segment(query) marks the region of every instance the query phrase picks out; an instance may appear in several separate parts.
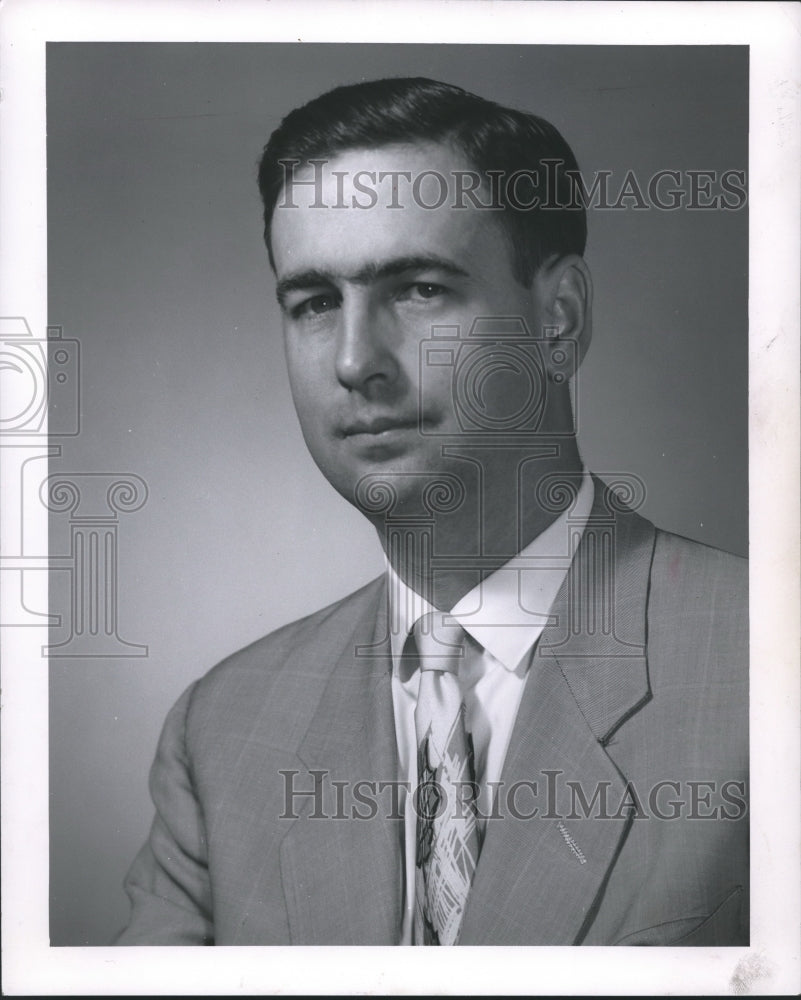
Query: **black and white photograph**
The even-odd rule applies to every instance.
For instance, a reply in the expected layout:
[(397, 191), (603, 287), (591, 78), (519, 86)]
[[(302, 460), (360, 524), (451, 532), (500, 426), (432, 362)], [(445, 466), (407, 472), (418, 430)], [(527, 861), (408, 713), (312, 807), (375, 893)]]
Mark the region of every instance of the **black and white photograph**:
[[(386, 4), (388, 24), (374, 29), (365, 4), (312, 4), (322, 21), (311, 37), (297, 6), (241, 32), (255, 4), (225, 5), (240, 33), (190, 28), (187, 5), (175, 5), (177, 27), (114, 35), (57, 30), (37, 38), (39, 182), (27, 267), (43, 249), (35, 308), (3, 281), (4, 640), (12, 690), (40, 709), (4, 728), (4, 797), (24, 795), (24, 756), (46, 783), (30, 796), (31, 920), (55, 963), (81, 956), (67, 991), (123, 992), (122, 971), (155, 961), (136, 992), (186, 992), (234, 990), (352, 992), (598, 992), (595, 960), (606, 992), (782, 992), (799, 977), (782, 936), (798, 924), (797, 877), (777, 913), (776, 890), (797, 867), (797, 643), (797, 443), (778, 415), (797, 413), (797, 225), (798, 95), (780, 82), (767, 142), (755, 143), (756, 95), (765, 93), (765, 48), (720, 29), (716, 37), (624, 39), (565, 30), (557, 43), (535, 25), (567, 15), (570, 4)], [(759, 255), (782, 183), (795, 242)], [(365, 954), (359, 973), (298, 970), (299, 946), (322, 946), (340, 971)], [(45, 991), (21, 955), (13, 967), (20, 994)], [(23, 870), (18, 817), (3, 869)], [(766, 4), (772, 19), (800, 25), (789, 4)], [(446, 30), (446, 11), (472, 22), (472, 36)], [(420, 37), (424, 12), (436, 13), (430, 39)], [(363, 11), (364, 37), (342, 33)], [(24, 693), (15, 665), (33, 663)]]

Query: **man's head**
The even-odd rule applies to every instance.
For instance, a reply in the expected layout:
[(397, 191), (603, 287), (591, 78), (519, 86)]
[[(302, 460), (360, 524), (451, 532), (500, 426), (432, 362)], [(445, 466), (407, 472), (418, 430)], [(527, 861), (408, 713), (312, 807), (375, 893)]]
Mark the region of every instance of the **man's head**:
[(586, 232), (583, 208), (568, 207), (573, 193), (563, 169), (553, 170), (554, 160), (577, 170), (572, 153), (553, 127), (532, 116), (508, 110), (452, 87), (425, 80), (389, 80), (334, 90), (289, 115), (268, 142), (258, 175), (265, 206), (265, 232), (283, 314), (290, 383), (304, 435), (313, 458), (334, 487), (353, 503), (363, 482), (380, 475), (411, 503), (426, 478), (458, 467), (447, 446), (471, 437), (500, 444), (497, 431), (538, 435), (538, 445), (572, 432), (568, 383), (589, 338), (590, 278), (582, 257)]
[[(283, 192), (290, 161), (303, 165), (314, 159), (331, 158), (349, 150), (399, 144), (432, 143), (449, 144), (490, 187), (490, 195), (513, 252), (515, 277), (527, 287), (538, 267), (551, 255), (584, 254), (587, 232), (585, 211), (570, 175), (579, 173), (573, 152), (554, 126), (537, 116), (503, 106), (448, 84), (424, 78), (391, 78), (335, 88), (287, 115), (264, 148), (258, 178), (264, 209), (264, 234), (273, 267), (271, 236), (273, 212)], [(465, 183), (461, 201), (470, 202)], [(529, 208), (536, 198), (545, 208)]]

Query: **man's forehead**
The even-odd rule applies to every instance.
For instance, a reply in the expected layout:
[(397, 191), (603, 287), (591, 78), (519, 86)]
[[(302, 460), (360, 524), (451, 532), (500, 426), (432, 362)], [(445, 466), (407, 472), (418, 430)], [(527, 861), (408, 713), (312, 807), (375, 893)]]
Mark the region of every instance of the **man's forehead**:
[(320, 157), (307, 164), (294, 166), (274, 209), (271, 228), (271, 243), (278, 273), (301, 266), (322, 266), (329, 270), (347, 261), (346, 268), (360, 266), (354, 262), (364, 260), (378, 261), (401, 256), (436, 254), (462, 265), (471, 255), (471, 245), (479, 241), (488, 246), (497, 242), (498, 211), (478, 211), (464, 194), (480, 183), (469, 176), (473, 171), (462, 154), (447, 143), (413, 143), (348, 150), (328, 159)]
[(294, 207), (304, 208), (365, 211), (384, 206), (396, 212), (402, 209), (432, 211), (445, 207), (466, 207), (464, 193), (482, 186), (484, 179), (463, 153), (450, 142), (420, 141), (354, 148), (328, 155), (314, 156), (302, 161), (288, 159), (281, 162), (284, 181), (275, 206), (275, 212)]

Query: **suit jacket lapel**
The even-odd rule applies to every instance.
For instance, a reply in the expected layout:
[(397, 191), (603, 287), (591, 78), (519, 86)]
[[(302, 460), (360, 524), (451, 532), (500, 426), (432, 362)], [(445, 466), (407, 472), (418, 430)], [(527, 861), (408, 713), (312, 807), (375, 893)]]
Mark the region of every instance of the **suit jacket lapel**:
[(596, 483), (596, 502), (570, 571), (554, 605), (552, 620), (535, 651), (503, 771), (498, 812), (504, 818), (487, 820), (485, 838), (464, 918), (460, 944), (579, 944), (592, 923), (610, 874), (633, 820), (625, 779), (604, 749), (618, 728), (650, 698), (645, 650), (647, 592), (654, 538), (654, 526), (631, 512), (624, 512), (603, 483)]
[[(386, 589), (378, 589), (377, 604), (346, 640), (298, 754), (310, 774), (299, 776), (297, 787), (312, 788), (316, 775), (321, 785), (322, 809), (310, 796), (297, 811), (300, 815), (281, 844), (281, 867), (289, 917), (292, 944), (396, 944), (399, 937), (401, 909), (401, 859), (399, 822), (391, 818), (390, 792), (377, 796), (376, 790), (364, 785), (365, 798), (379, 801), (376, 816), (358, 819), (353, 810), (367, 816), (371, 807), (353, 800), (355, 782), (396, 781), (398, 768), (391, 689), (391, 661), (386, 634)], [(346, 783), (337, 789), (334, 782)]]

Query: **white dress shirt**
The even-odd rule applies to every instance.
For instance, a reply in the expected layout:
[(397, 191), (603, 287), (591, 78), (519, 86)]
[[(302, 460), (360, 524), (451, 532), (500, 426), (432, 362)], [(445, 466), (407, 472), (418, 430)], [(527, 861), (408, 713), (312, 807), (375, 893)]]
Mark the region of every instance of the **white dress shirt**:
[[(467, 730), (472, 734), (478, 786), (479, 828), (482, 837), (492, 802), (493, 788), (497, 788), (535, 645), (546, 625), (553, 602), (567, 574), (575, 547), (571, 540), (582, 534), (592, 507), (594, 491), (591, 478), (585, 471), (575, 504), (512, 559), (460, 599), (450, 612), (469, 636), (458, 676), (465, 705)], [(400, 654), (417, 619), (434, 609), (425, 599), (405, 585), (389, 564), (387, 570), (390, 601), (393, 706), (399, 759), (399, 779), (413, 791), (417, 783), (417, 751), (414, 715), (420, 680), (420, 669), (404, 672)], [(400, 798), (404, 813), (404, 907), (401, 944), (411, 944), (415, 886), (416, 813), (404, 795)]]

